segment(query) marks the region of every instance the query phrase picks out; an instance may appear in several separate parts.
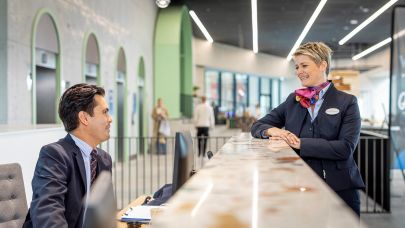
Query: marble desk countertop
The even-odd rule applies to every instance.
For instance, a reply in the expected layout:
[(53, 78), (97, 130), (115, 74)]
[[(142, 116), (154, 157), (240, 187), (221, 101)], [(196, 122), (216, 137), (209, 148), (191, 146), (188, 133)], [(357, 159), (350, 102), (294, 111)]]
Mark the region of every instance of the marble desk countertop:
[(320, 178), (284, 142), (254, 139), (249, 134), (242, 134), (230, 139), (206, 165), (196, 174), (169, 200), (168, 205), (164, 212), (152, 220), (152, 227), (243, 227), (279, 227), (344, 228), (364, 227), (356, 216)]

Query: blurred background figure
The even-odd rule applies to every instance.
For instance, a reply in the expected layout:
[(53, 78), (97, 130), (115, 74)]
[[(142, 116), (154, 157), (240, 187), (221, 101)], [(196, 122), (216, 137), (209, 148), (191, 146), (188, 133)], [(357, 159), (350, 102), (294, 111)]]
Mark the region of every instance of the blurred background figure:
[[(159, 154), (165, 154), (166, 152), (166, 145), (165, 132), (167, 132), (167, 119), (169, 115), (168, 110), (164, 107), (163, 103), (162, 98), (158, 98), (156, 106), (154, 107), (152, 112), (153, 126), (153, 136), (156, 140), (156, 153)], [(169, 131), (170, 133), (170, 128)]]
[(198, 144), (199, 151), (198, 156), (205, 156), (206, 147), (207, 141), (207, 139), (209, 135), (209, 128), (214, 126), (215, 121), (214, 112), (213, 108), (206, 102), (206, 97), (202, 95), (201, 99), (201, 103), (197, 105), (194, 114), (194, 122), (197, 130)]
[(242, 132), (250, 132), (251, 127), (253, 124), (257, 119), (253, 116), (251, 116), (249, 111), (245, 110), (247, 111), (244, 111), (242, 117), (239, 118), (238, 125), (241, 128)]
[(257, 119), (260, 119), (262, 116), (261, 111), (260, 104), (256, 104), (255, 109), (254, 117)]
[(218, 120), (219, 110), (219, 106), (214, 103), (216, 102), (212, 101), (211, 104), (212, 108), (213, 108), (215, 124), (216, 126), (219, 122)]

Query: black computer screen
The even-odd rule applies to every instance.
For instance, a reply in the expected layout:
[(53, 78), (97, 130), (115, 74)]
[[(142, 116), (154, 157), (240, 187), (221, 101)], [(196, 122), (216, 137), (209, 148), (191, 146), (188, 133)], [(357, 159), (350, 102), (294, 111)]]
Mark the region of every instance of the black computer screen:
[[(91, 190), (90, 195), (87, 200), (87, 208), (85, 214), (84, 227), (89, 228), (111, 228), (116, 226), (116, 222), (115, 217), (117, 208), (113, 190), (111, 173), (107, 171), (103, 171), (103, 172), (99, 174), (95, 182), (92, 186)], [(85, 203), (86, 198), (85, 196), (84, 201)]]
[(173, 183), (172, 190), (173, 194), (187, 181), (193, 172), (193, 168), (194, 166), (193, 161), (194, 157), (193, 150), (193, 143), (191, 134), (188, 130), (187, 132), (176, 132), (175, 143), (174, 165), (173, 170)]

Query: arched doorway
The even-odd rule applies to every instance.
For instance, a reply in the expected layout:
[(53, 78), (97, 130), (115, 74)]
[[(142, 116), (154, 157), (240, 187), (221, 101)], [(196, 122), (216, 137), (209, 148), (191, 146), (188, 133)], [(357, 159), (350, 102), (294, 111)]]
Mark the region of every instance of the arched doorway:
[(144, 137), (148, 135), (148, 120), (147, 111), (145, 107), (146, 106), (145, 85), (145, 66), (143, 57), (142, 56), (139, 60), (138, 65), (138, 108), (138, 137), (140, 138), (138, 151), (141, 153), (145, 153), (145, 140), (143, 140)]
[(116, 113), (116, 118), (115, 118), (117, 129), (117, 142), (116, 140), (117, 146), (118, 160), (123, 162), (124, 154), (124, 140), (126, 129), (126, 96), (127, 98), (126, 89), (126, 57), (123, 48), (120, 48), (118, 52), (117, 62), (116, 77), (116, 96), (117, 94), (116, 105), (117, 108)]
[(32, 122), (35, 124), (50, 124), (59, 122), (59, 118), (57, 116), (57, 109), (58, 99), (61, 93), (61, 63), (60, 42), (57, 27), (52, 14), (46, 10), (40, 10), (36, 16), (32, 32), (32, 46), (31, 67), (33, 84), (32, 91)]
[(187, 7), (182, 7), (174, 6), (160, 11), (157, 19), (155, 37), (155, 53), (154, 57), (155, 61), (154, 70), (155, 77), (154, 82), (154, 88), (155, 98), (161, 97), (169, 111), (171, 118), (177, 118), (182, 115), (188, 117), (192, 116), (193, 103), (192, 76), (192, 27)]
[(100, 85), (100, 55), (98, 42), (96, 37), (93, 33), (89, 33), (89, 34), (85, 36), (84, 44), (83, 65), (83, 75), (84, 79), (83, 81), (89, 84), (98, 85)]

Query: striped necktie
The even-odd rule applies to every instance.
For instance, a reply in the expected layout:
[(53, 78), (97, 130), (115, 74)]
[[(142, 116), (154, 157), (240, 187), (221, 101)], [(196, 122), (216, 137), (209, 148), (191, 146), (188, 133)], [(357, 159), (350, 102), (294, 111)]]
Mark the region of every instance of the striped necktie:
[(92, 185), (96, 178), (97, 170), (97, 152), (96, 150), (92, 150), (91, 155), (90, 165), (91, 177), (91, 185)]

